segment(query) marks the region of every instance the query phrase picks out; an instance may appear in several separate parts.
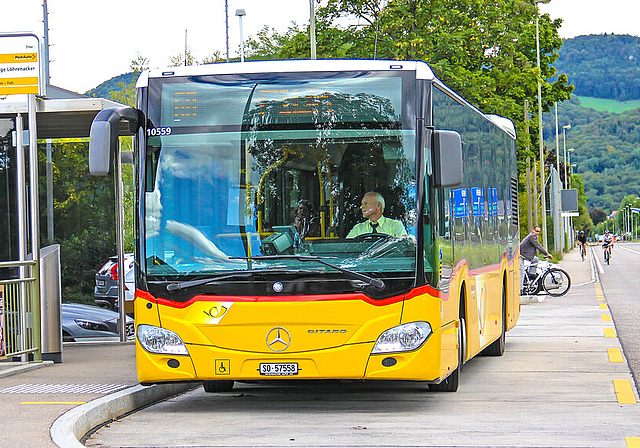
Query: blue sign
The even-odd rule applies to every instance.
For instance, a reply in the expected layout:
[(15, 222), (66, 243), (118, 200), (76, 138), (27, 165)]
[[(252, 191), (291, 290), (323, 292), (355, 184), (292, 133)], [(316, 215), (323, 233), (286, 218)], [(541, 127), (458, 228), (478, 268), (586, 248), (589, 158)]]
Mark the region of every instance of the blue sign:
[(492, 197), (492, 211), (491, 215), (494, 216), (498, 216), (498, 197), (497, 188), (493, 188), (492, 191), (493, 192)]
[(457, 189), (452, 191), (453, 213), (454, 218), (462, 218), (468, 216), (468, 204), (467, 189)]
[(472, 205), (472, 213), (474, 217), (480, 217), (484, 216), (484, 190), (479, 187), (471, 187)]

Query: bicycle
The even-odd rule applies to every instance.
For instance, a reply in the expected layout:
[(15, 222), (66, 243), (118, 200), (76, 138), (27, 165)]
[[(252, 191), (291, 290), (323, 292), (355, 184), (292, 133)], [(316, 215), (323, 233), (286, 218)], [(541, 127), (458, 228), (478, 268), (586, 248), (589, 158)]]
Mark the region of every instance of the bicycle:
[(536, 295), (543, 291), (551, 296), (558, 297), (565, 295), (569, 291), (571, 284), (571, 279), (566, 271), (554, 264), (544, 261), (540, 261), (533, 263), (525, 260), (524, 266), (525, 270), (521, 294), (528, 295)]
[(584, 261), (586, 256), (586, 244), (584, 243), (580, 243), (580, 248), (581, 260)]
[(611, 252), (611, 248), (612, 244), (608, 242), (604, 242), (606, 243), (603, 243), (604, 257), (606, 264), (609, 265), (610, 263)]

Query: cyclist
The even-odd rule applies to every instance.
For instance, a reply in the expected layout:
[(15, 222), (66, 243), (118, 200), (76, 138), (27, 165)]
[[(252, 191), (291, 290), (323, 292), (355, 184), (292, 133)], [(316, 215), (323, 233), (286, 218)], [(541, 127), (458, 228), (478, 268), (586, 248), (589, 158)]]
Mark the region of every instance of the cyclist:
[(612, 234), (607, 230), (606, 232), (605, 230), (605, 234), (603, 237), (603, 242), (602, 246), (604, 251), (608, 253), (608, 257), (606, 254), (605, 257), (606, 261), (611, 256), (612, 250), (614, 243), (614, 238)]
[(538, 240), (538, 236), (540, 232), (540, 227), (536, 225), (532, 229), (531, 233), (520, 243), (520, 255), (522, 259), (521, 270), (521, 287), (524, 282), (525, 265), (524, 260), (530, 262), (530, 265), (535, 265), (539, 261), (536, 255), (537, 251), (539, 251), (543, 254), (545, 258), (552, 258), (552, 255), (548, 253)]
[(584, 260), (586, 253), (586, 244), (587, 238), (585, 232), (581, 230), (577, 238), (577, 241), (580, 247), (580, 251), (582, 259), (583, 260)]

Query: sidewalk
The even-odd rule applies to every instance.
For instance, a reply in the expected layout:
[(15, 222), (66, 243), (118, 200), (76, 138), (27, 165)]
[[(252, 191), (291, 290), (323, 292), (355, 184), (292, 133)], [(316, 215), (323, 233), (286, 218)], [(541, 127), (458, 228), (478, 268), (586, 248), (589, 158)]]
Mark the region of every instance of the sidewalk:
[[(50, 434), (50, 428), (56, 419), (71, 410), (82, 409), (80, 405), (109, 397), (110, 405), (93, 409), (91, 419), (87, 420), (82, 414), (76, 414), (71, 424), (83, 431), (83, 426), (89, 425), (89, 429), (133, 409), (167, 397), (185, 389), (184, 384), (178, 387), (158, 386), (146, 387), (138, 386), (135, 364), (135, 345), (131, 343), (76, 343), (63, 345), (63, 363), (18, 363), (0, 362), (0, 439), (0, 448), (28, 448), (57, 447)], [(72, 433), (67, 435), (72, 437), (61, 446), (65, 447), (79, 445)], [(123, 399), (116, 401), (111, 399), (118, 390), (121, 397), (135, 396), (137, 400)]]

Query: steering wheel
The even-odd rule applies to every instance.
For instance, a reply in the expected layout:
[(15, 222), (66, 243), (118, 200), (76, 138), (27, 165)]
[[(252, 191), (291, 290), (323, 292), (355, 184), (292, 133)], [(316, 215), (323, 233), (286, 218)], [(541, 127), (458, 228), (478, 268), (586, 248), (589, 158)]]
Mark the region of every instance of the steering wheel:
[(355, 237), (354, 238), (355, 241), (374, 241), (384, 239), (391, 237), (391, 235), (383, 233), (364, 233), (366, 234), (361, 234)]

